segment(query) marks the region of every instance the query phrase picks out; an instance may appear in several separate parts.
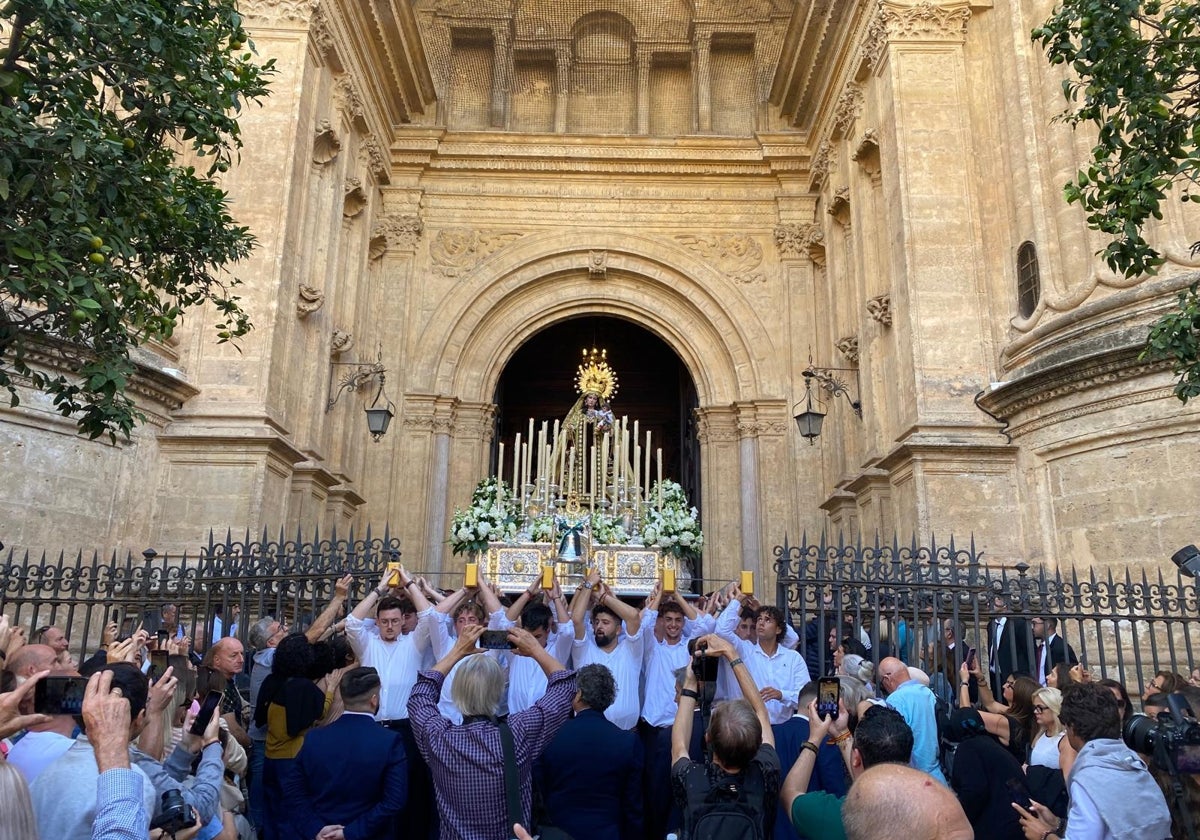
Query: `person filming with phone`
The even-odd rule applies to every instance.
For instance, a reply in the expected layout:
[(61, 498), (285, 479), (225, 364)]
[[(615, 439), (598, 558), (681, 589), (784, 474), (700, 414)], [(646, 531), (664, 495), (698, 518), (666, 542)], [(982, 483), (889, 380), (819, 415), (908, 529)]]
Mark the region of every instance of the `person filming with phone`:
[(853, 782), (868, 768), (888, 763), (908, 764), (912, 756), (913, 732), (899, 712), (881, 705), (870, 705), (862, 715), (851, 734), (850, 728), (851, 718), (839, 691), (835, 697), (823, 696), (819, 688), (818, 698), (808, 706), (810, 738), (803, 744), (799, 756), (784, 780), (780, 792), (780, 800), (798, 834), (805, 837), (823, 840), (842, 840), (846, 837), (841, 815), (844, 798), (822, 791), (807, 792), (821, 742), (836, 745)]
[[(731, 643), (713, 634), (697, 638), (691, 668), (687, 670), (672, 732), (672, 791), (683, 815), (683, 836), (752, 836), (762, 838), (770, 836), (774, 826), (781, 771), (770, 720), (763, 697), (748, 668)], [(704, 737), (709, 758), (704, 764), (691, 759), (689, 755), (695, 708), (702, 697), (712, 697), (707, 686), (716, 679), (715, 662), (724, 657), (736, 678), (744, 699), (725, 701), (714, 708)]]

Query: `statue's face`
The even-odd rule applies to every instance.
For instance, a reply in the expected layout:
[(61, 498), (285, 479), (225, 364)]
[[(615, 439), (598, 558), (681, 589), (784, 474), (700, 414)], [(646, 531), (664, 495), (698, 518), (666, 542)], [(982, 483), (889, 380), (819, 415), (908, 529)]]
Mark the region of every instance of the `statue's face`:
[(585, 408), (594, 409), (598, 407), (599, 403), (599, 398), (592, 394), (588, 394), (585, 398)]

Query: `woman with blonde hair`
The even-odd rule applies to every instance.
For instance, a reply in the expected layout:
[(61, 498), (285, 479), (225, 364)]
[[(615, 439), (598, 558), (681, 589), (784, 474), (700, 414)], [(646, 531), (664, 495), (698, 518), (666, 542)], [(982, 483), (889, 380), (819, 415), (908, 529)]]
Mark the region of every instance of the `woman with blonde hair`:
[(3, 816), (0, 820), (0, 840), (38, 840), (39, 835), (29, 790), (23, 775), (15, 766), (0, 758), (0, 803), (3, 803)]
[(1065, 777), (1060, 766), (1060, 748), (1066, 743), (1065, 730), (1059, 719), (1062, 700), (1062, 691), (1053, 687), (1042, 687), (1033, 694), (1033, 711), (1037, 729), (1034, 734), (1027, 772), (1027, 779), (1033, 800), (1046, 804), (1059, 817), (1065, 817), (1068, 807)]

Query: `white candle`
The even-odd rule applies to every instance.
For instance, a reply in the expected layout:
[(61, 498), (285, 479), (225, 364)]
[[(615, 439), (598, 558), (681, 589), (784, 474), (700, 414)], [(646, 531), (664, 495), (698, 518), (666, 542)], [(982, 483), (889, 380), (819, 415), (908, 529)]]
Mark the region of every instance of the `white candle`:
[(521, 451), (521, 433), (518, 432), (515, 438), (513, 468), (513, 483), (514, 497), (519, 496), (520, 492), (520, 473)]
[(600, 492), (602, 499), (607, 492), (607, 481), (609, 445), (609, 434), (605, 433), (602, 439), (599, 473)]
[(643, 477), (644, 485), (644, 498), (646, 503), (649, 504), (651, 500), (650, 492), (651, 484), (651, 459), (652, 455), (651, 442), (651, 431), (647, 430), (646, 436), (645, 453), (645, 473)]
[(575, 453), (575, 448), (572, 446), (567, 454), (568, 460), (567, 486), (563, 493), (565, 498), (574, 487)]
[(660, 447), (657, 451), (657, 468), (658, 490), (658, 508), (661, 514), (663, 503), (662, 470), (662, 451)]
[(498, 464), (496, 474), (497, 479), (502, 479), (503, 475), (504, 457), (504, 444), (502, 440), (499, 444)]
[(640, 478), (641, 474), (640, 453), (640, 444), (635, 436), (634, 442), (633, 457), (633, 468), (634, 470), (632, 486), (634, 494), (640, 498), (641, 494), (641, 489)]
[(534, 444), (535, 439), (534, 434), (534, 419), (529, 417), (529, 422), (527, 442), (527, 450), (525, 472), (524, 479), (526, 484), (530, 483), (531, 468)]
[(589, 500), (589, 507), (594, 513), (595, 499), (595, 495), (596, 449), (594, 441), (588, 452), (588, 458), (587, 462), (588, 466)]

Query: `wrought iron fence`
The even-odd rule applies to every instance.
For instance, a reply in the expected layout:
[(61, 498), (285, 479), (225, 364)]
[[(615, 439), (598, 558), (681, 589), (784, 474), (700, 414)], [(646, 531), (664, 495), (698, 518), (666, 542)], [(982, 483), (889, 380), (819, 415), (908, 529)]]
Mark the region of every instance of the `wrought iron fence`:
[(400, 558), (399, 541), (386, 530), (378, 537), (369, 528), (361, 538), (352, 531), (343, 539), (335, 532), (324, 540), (317, 532), (307, 541), (302, 533), (271, 539), (265, 531), (258, 540), (248, 533), (241, 539), (210, 540), (196, 552), (171, 557), (148, 548), (139, 555), (61, 555), (57, 557), (17, 555), (10, 549), (0, 562), (0, 611), (15, 624), (34, 630), (52, 625), (66, 630), (72, 650), (83, 656), (97, 649), (105, 623), (114, 620), (125, 635), (140, 624), (152, 632), (163, 629), (163, 606), (176, 607), (175, 626), (201, 650), (213, 639), (219, 620), (222, 635), (238, 635), (245, 643), (250, 624), (267, 614), (294, 624), (306, 624), (332, 599), (334, 580), (348, 572), (354, 576), (350, 603), (377, 581), (386, 563)]
[(1023, 632), (1000, 635), (1008, 662), (1041, 663), (1034, 635), (1046, 636), (1045, 618), (1057, 620), (1057, 634), (1095, 678), (1112, 678), (1139, 695), (1159, 670), (1188, 674), (1200, 664), (1195, 655), (1200, 642), (1200, 611), (1196, 580), (1177, 571), (1167, 576), (1160, 570), (1070, 570), (1056, 573), (1022, 563), (1007, 566), (989, 564), (972, 541), (964, 549), (951, 540), (948, 544), (880, 544), (807, 542), (791, 546), (786, 538), (774, 551), (778, 602), (802, 636), (810, 671), (827, 674), (832, 670), (831, 629), (837, 628), (832, 641), (863, 631), (872, 643), (869, 656), (876, 664), (885, 655), (897, 655), (929, 673), (935, 687), (946, 691), (956, 683), (966, 648), (976, 647), (983, 660), (1003, 658), (991, 647), (996, 619), (1003, 617)]

